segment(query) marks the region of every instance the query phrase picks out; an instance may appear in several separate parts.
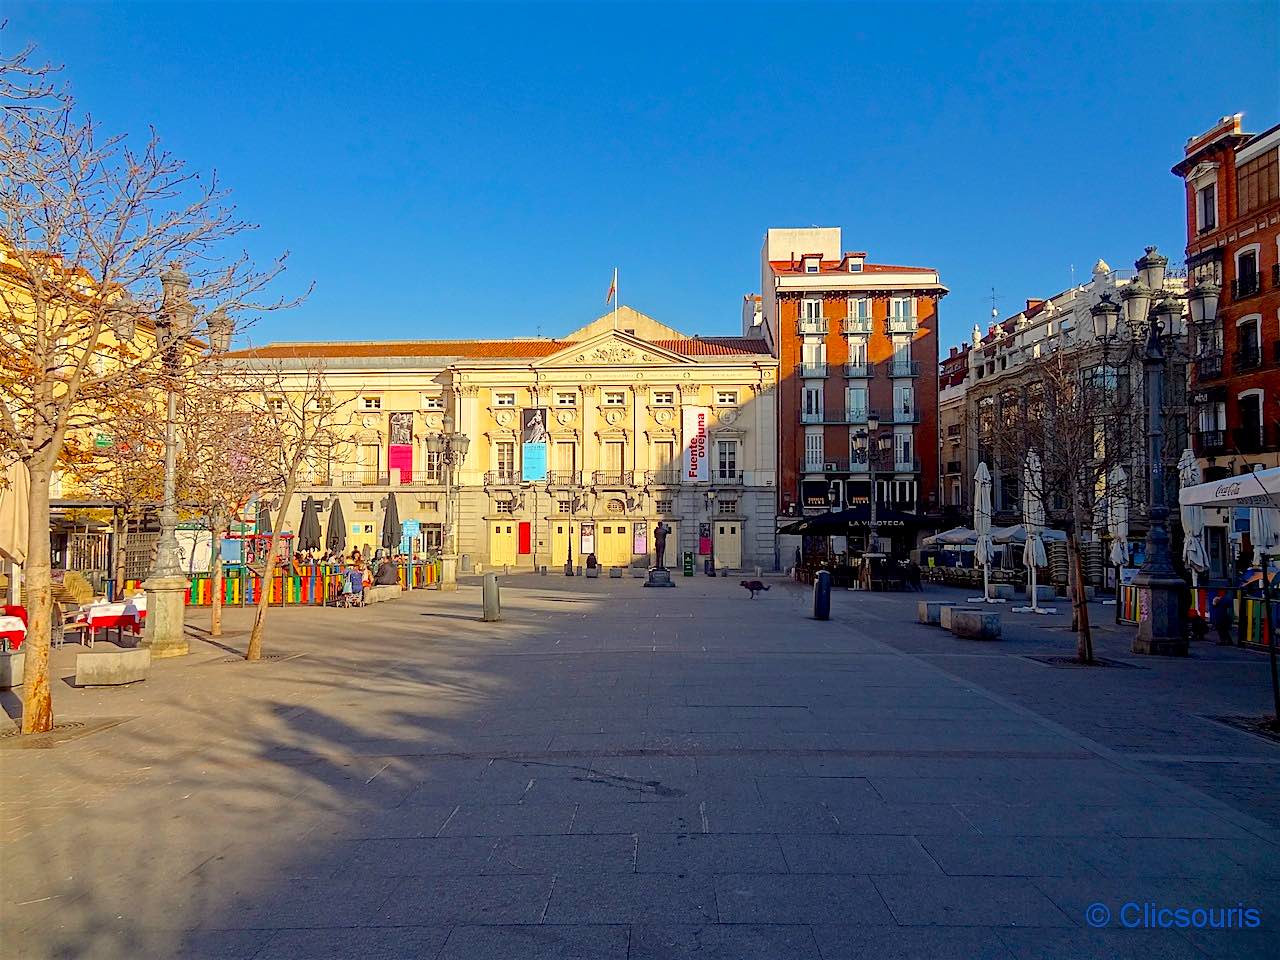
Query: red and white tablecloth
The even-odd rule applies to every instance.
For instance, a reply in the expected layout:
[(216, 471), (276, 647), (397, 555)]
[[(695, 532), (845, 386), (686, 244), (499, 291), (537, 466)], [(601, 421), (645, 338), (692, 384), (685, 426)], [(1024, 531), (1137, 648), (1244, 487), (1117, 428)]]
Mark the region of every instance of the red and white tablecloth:
[(130, 629), (135, 632), (139, 630), (146, 616), (146, 596), (142, 596), (119, 602), (98, 602), (83, 607), (81, 618), (92, 632), (113, 627)]
[(26, 626), (20, 618), (15, 616), (0, 616), (0, 641), (7, 641), (10, 650), (18, 650), (26, 637)]

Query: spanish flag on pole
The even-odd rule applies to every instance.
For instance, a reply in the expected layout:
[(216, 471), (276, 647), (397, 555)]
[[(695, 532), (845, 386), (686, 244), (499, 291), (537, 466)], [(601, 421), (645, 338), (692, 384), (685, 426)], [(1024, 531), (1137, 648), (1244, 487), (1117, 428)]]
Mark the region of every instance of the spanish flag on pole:
[(606, 306), (615, 301), (617, 295), (618, 283), (618, 270), (615, 268), (610, 286), (609, 286), (605, 302)]

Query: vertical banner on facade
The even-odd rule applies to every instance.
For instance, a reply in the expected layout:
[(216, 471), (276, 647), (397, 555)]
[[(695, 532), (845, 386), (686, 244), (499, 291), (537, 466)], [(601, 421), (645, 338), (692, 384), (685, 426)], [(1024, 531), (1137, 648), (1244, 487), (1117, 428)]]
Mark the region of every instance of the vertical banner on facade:
[(708, 522), (699, 522), (699, 555), (703, 556), (707, 556), (711, 554), (712, 534), (712, 524)]
[(647, 555), (649, 551), (648, 542), (648, 530), (646, 522), (633, 522), (633, 555)]
[(580, 553), (584, 556), (595, 553), (595, 522), (583, 522), (580, 526)]
[(547, 477), (547, 456), (549, 436), (547, 430), (547, 408), (526, 408), (521, 411), (522, 446), (521, 481), (544, 481)]
[(683, 482), (688, 483), (709, 482), (708, 445), (708, 408), (684, 406), (682, 410), (684, 457)]
[(387, 464), (389, 472), (399, 470), (399, 483), (405, 484), (411, 482), (413, 438), (413, 414), (409, 412), (396, 412), (389, 415), (389, 438)]

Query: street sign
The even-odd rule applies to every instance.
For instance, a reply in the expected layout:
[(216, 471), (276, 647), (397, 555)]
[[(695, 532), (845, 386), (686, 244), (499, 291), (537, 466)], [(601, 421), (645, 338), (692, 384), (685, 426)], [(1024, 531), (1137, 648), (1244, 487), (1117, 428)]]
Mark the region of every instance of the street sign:
[(113, 446), (113, 439), (110, 435), (102, 433), (96, 433), (94, 440), (94, 445), (95, 449), (108, 449)]
[(682, 572), (684, 576), (691, 577), (694, 575), (694, 554), (689, 551), (683, 552), (682, 565)]
[(402, 537), (417, 537), (420, 533), (420, 521), (413, 519), (407, 519), (402, 522)]

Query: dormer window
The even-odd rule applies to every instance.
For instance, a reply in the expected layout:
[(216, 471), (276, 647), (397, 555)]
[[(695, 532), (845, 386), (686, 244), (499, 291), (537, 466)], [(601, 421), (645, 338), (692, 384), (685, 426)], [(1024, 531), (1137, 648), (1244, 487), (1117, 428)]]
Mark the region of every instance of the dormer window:
[(866, 254), (864, 252), (851, 252), (845, 254), (845, 261), (848, 272), (853, 273), (862, 273)]
[(802, 256), (802, 269), (804, 273), (815, 274), (820, 272), (820, 256), (816, 254)]

